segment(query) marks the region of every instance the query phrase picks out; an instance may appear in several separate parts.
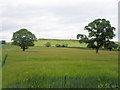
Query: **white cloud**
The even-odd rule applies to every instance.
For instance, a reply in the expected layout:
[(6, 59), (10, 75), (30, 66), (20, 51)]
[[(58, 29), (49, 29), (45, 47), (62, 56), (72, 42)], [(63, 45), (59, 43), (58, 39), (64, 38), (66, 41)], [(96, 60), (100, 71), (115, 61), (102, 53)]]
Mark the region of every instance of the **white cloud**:
[[(118, 18), (117, 5), (118, 0), (3, 0), (1, 1), (2, 5), (1, 6), (2, 10), (2, 14), (0, 17), (1, 19), (2, 17), (2, 33), (0, 38), (3, 39), (7, 39), (5, 40), (10, 41), (12, 36), (13, 32), (22, 28), (26, 28), (32, 32), (38, 37), (36, 38), (66, 38), (71, 39), (69, 38), (76, 39), (76, 34), (81, 33), (86, 34), (86, 31), (83, 30), (85, 25), (97, 18), (105, 18), (111, 21), (111, 24), (117, 28), (118, 27), (117, 22)], [(113, 40), (117, 40), (118, 36), (117, 37)], [(117, 34), (117, 30), (115, 33)]]

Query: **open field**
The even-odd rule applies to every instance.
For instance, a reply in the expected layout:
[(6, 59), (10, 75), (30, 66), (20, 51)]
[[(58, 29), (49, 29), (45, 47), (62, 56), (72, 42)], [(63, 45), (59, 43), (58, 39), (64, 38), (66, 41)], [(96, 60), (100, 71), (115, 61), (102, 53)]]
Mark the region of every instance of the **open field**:
[(3, 54), (2, 58), (4, 59), (5, 55), (8, 55), (6, 63), (3, 67), (3, 87), (21, 87), (21, 88), (25, 87), (29, 87), (34, 88), (34, 87), (39, 88), (57, 88), (55, 87), (62, 88), (110, 88), (116, 88), (118, 85), (118, 52), (116, 51), (103, 51), (101, 50), (97, 56), (97, 53), (96, 55), (94, 50), (81, 49), (67, 48), (47, 47), (38, 47), (40, 46), (30, 47), (26, 52), (22, 52), (22, 50), (18, 47), (10, 45), (4, 45), (3, 48)]
[(68, 47), (86, 47), (88, 45), (84, 43), (80, 44), (78, 40), (68, 40), (54, 39), (41, 39), (39, 40), (36, 42), (35, 41), (35, 46), (46, 46), (44, 45), (48, 42), (50, 42), (52, 47), (55, 47), (56, 44), (61, 44), (59, 45), (68, 44)]

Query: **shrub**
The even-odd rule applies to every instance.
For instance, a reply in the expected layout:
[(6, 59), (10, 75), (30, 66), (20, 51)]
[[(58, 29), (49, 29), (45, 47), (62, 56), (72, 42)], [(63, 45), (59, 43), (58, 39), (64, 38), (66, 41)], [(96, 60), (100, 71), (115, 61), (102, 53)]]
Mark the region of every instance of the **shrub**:
[(56, 44), (56, 47), (68, 47), (68, 44), (62, 44), (64, 45)]
[(68, 44), (64, 44), (60, 47), (68, 47)]
[(50, 47), (51, 46), (50, 42), (48, 42), (45, 44), (46, 47)]
[(60, 44), (56, 44), (56, 47), (61, 47), (61, 45)]
[(0, 43), (2, 44), (6, 44), (6, 41), (4, 40), (3, 39)]

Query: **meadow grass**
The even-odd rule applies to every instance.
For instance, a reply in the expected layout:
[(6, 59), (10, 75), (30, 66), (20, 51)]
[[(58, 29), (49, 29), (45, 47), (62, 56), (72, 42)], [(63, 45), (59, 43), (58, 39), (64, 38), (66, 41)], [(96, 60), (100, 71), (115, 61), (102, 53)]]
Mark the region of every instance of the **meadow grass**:
[(13, 46), (5, 46), (5, 48), (3, 48), (3, 54), (2, 58), (4, 59), (5, 55), (8, 54), (8, 56), (5, 64), (3, 68), (3, 74), (2, 72), (3, 80), (3, 87), (18, 87), (25, 88), (29, 87), (36, 88), (83, 88), (113, 88), (118, 87), (118, 52), (116, 51), (104, 51), (100, 50), (99, 54), (95, 54), (95, 51), (93, 50), (81, 49), (67, 48), (47, 47), (41, 47), (37, 46), (35, 47), (31, 47), (25, 52), (24, 52), (19, 48), (21, 47)]
[(44, 77), (36, 76), (28, 78), (23, 81), (19, 81), (12, 83), (9, 84), (5, 87), (10, 88), (117, 88), (118, 86), (118, 80), (112, 77), (106, 76), (102, 76), (104, 75), (97, 77), (72, 77), (65, 76), (63, 77), (52, 77), (42, 76)]
[(59, 45), (67, 44), (69, 48), (70, 47), (86, 47), (88, 45), (84, 43), (80, 44), (78, 40), (66, 40), (52, 39), (39, 39), (36, 43), (35, 41), (35, 46), (46, 46), (44, 45), (48, 42), (50, 42), (51, 46), (54, 47), (57, 45), (55, 44), (61, 44)]

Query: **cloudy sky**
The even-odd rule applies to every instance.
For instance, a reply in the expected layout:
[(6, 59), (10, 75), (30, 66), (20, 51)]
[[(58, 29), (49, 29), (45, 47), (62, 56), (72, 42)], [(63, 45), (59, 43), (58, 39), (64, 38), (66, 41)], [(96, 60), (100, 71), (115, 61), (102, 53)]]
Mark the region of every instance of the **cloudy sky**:
[(14, 32), (22, 28), (26, 28), (27, 29), (36, 35), (37, 38), (47, 38), (66, 39), (76, 39), (76, 35), (80, 33), (84, 34), (88, 33), (84, 30), (84, 26), (88, 24), (90, 22), (98, 18), (104, 18), (111, 21), (112, 26), (116, 27), (116, 31), (115, 32), (116, 36), (114, 39), (116, 42), (118, 39), (118, 1), (120, 0), (0, 0), (0, 20), (1, 18), (0, 23), (0, 39), (4, 40), (11, 41), (12, 36), (13, 32)]

